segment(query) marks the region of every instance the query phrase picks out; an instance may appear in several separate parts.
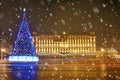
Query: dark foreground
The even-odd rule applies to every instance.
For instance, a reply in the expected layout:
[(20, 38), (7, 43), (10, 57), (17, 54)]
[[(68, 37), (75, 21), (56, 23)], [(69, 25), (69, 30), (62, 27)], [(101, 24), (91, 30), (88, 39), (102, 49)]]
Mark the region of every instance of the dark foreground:
[[(36, 76), (37, 80), (120, 80), (120, 60), (113, 60), (107, 59), (109, 60), (93, 59), (86, 59), (88, 58), (84, 59), (85, 58), (81, 59), (69, 58), (49, 59), (44, 58), (40, 59), (38, 71)], [(12, 72), (13, 74), (13, 71), (10, 67), (11, 65), (7, 62), (1, 62), (0, 67), (0, 80), (15, 80), (15, 77), (14, 79)], [(14, 71), (14, 73), (15, 71), (20, 78), (21, 76), (18, 70)], [(26, 76), (28, 76), (28, 74), (29, 70), (25, 70), (24, 72), (26, 72)], [(32, 79), (27, 79), (30, 80)], [(31, 71), (30, 73), (32, 73)]]

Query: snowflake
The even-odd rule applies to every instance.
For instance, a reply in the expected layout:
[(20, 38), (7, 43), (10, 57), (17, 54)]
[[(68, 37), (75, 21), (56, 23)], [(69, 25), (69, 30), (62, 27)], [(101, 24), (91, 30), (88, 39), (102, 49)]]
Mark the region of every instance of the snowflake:
[(73, 14), (73, 15), (78, 16), (79, 15), (78, 11), (75, 11)]
[(20, 72), (16, 72), (16, 75), (19, 79), (21, 77), (21, 73)]
[(1, 1), (0, 3), (0, 7), (2, 5)]
[(0, 14), (0, 18), (1, 20), (4, 19), (4, 14)]
[(95, 64), (96, 63), (92, 63), (93, 67)]
[(60, 9), (64, 11), (66, 10), (66, 7), (61, 5), (62, 6), (59, 6)]
[(56, 72), (58, 69), (57, 67), (54, 68)]
[(109, 77), (112, 77), (110, 73)]
[(57, 22), (54, 23), (57, 27), (58, 23)]
[(80, 80), (78, 77), (76, 80)]
[(12, 32), (13, 30), (10, 28), (8, 28), (8, 31)]
[(93, 7), (93, 11), (95, 14), (99, 13), (99, 11), (98, 7)]
[(61, 19), (61, 22), (64, 26), (66, 23), (64, 19)]
[(51, 16), (49, 17), (53, 17), (53, 13), (48, 14)]
[(88, 14), (88, 18), (91, 18), (91, 14)]
[(110, 28), (114, 26), (110, 25), (109, 25)]
[(60, 77), (61, 78), (63, 78), (62, 74)]
[(102, 6), (103, 7), (105, 8), (107, 5), (103, 3)]
[(43, 20), (44, 19), (40, 19), (41, 23)]
[(53, 1), (51, 0), (47, 0), (48, 3)]
[(82, 16), (82, 19), (84, 19), (86, 18)]
[(47, 64), (49, 63), (45, 62), (45, 66), (49, 65)]
[(103, 20), (104, 19), (100, 18), (100, 22), (103, 22)]
[(33, 69), (33, 66), (30, 66), (31, 69)]
[(12, 33), (10, 33), (10, 36), (12, 36)]
[(57, 3), (61, 3), (59, 2), (61, 1), (57, 0)]
[(91, 2), (93, 2), (93, 0), (88, 0)]
[(112, 5), (113, 4), (113, 0), (109, 0), (110, 4)]
[(44, 7), (45, 4), (43, 0), (41, 0), (41, 5), (43, 5)]
[(19, 9), (22, 10), (22, 7), (20, 5)]
[(89, 28), (91, 29), (93, 27), (91, 22), (88, 22)]
[(117, 79), (120, 77), (116, 76)]
[(17, 18), (20, 18), (20, 15), (17, 15)]

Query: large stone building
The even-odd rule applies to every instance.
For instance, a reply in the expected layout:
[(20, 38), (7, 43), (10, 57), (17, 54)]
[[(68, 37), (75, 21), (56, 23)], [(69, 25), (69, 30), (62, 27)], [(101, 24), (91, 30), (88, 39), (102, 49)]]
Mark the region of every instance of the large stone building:
[(83, 56), (88, 55), (88, 56), (95, 55), (96, 49), (96, 38), (93, 34), (89, 34), (75, 35), (69, 35), (64, 32), (64, 33), (59, 35), (45, 34), (34, 35), (33, 37), (33, 41), (35, 45), (37, 53), (40, 55), (65, 55), (63, 54), (68, 55), (79, 55)]

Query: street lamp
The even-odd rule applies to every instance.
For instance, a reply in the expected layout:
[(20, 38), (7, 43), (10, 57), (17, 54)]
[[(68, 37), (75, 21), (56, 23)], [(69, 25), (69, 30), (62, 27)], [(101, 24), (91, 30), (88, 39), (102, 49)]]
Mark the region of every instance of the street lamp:
[(105, 51), (104, 48), (101, 48), (101, 52), (104, 52)]
[(1, 48), (1, 53), (7, 52), (6, 51), (6, 49), (5, 48)]
[(3, 59), (3, 53), (6, 53), (6, 48), (1, 48), (1, 59)]

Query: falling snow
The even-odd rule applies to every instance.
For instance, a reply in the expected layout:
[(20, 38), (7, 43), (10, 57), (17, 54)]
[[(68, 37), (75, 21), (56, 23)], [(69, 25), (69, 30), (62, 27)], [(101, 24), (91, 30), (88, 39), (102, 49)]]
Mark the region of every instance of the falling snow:
[[(120, 51), (120, 24), (120, 0), (110, 0), (106, 1), (88, 0), (89, 1), (82, 0), (84, 1), (78, 0), (40, 0), (36, 2), (31, 0), (32, 1), (28, 0), (21, 1), (9, 0), (7, 3), (5, 0), (1, 0), (0, 3), (0, 30), (3, 30), (2, 35), (8, 36), (7, 37), (7, 39), (10, 44), (13, 45), (13, 42), (17, 34), (16, 33), (19, 27), (19, 22), (22, 18), (20, 13), (25, 6), (27, 10), (27, 16), (30, 27), (31, 32), (36, 32), (42, 34), (51, 33), (60, 38), (59, 34), (65, 31), (71, 34), (78, 34), (94, 32), (97, 37), (96, 41), (96, 43), (98, 51), (101, 47), (106, 48), (112, 48), (116, 49)], [(40, 73), (38, 74), (43, 77), (46, 70), (50, 68), (49, 73), (46, 73), (46, 76), (51, 76), (55, 77), (56, 73), (60, 71), (60, 67), (64, 66), (66, 72), (69, 68), (73, 71), (79, 67), (75, 66), (70, 66), (74, 64), (74, 60), (72, 61), (71, 61), (70, 65), (68, 64), (64, 61), (62, 61), (58, 64), (53, 65), (52, 62), (50, 64), (49, 61), (44, 62), (40, 68), (41, 69), (42, 69)], [(112, 74), (106, 71), (100, 73), (102, 74), (100, 75), (96, 73), (96, 75), (98, 75), (96, 80), (103, 80), (99, 77), (102, 75), (110, 80), (114, 79), (115, 80), (120, 80), (119, 71), (117, 70)], [(71, 77), (72, 76), (73, 76), (72, 72), (67, 74), (67, 71), (65, 75), (69, 76), (72, 80), (81, 80), (84, 76), (84, 80), (89, 80), (90, 75), (89, 77), (87, 74), (82, 74), (82, 69), (80, 72), (80, 69), (78, 73), (80, 77)], [(80, 65), (79, 69), (83, 68), (85, 71), (89, 73), (89, 72), (97, 70), (99, 71), (102, 69), (96, 68), (97, 64), (93, 62), (90, 63), (91, 69), (89, 66), (85, 65), (87, 67), (81, 67)], [(57, 74), (60, 80), (64, 79), (64, 73), (59, 73), (61, 74)], [(18, 72), (16, 75), (21, 78), (21, 73)], [(53, 71), (52, 70), (56, 72), (54, 73), (48, 74)], [(8, 75), (5, 75), (6, 78), (8, 79)], [(33, 72), (29, 71), (33, 74), (35, 73), (33, 70)], [(77, 71), (73, 74), (76, 75)], [(34, 66), (29, 67), (32, 69), (33, 67)], [(108, 65), (111, 66), (111, 64)], [(80, 62), (75, 62), (78, 63)]]
[(99, 10), (98, 7), (93, 7), (93, 12), (97, 14), (98, 12), (99, 14)]

